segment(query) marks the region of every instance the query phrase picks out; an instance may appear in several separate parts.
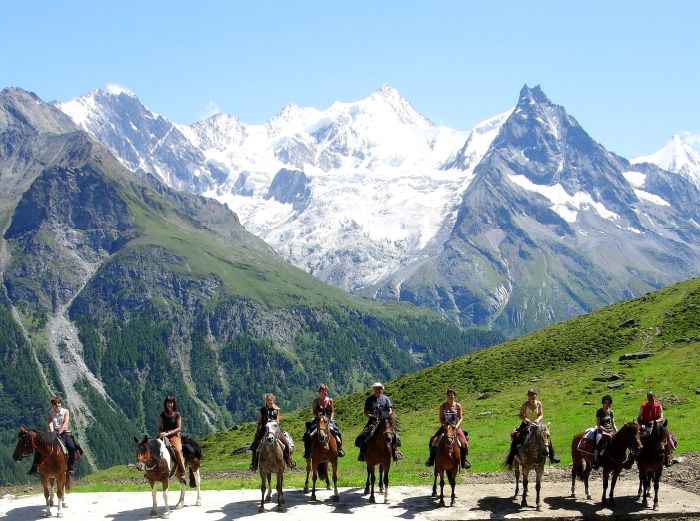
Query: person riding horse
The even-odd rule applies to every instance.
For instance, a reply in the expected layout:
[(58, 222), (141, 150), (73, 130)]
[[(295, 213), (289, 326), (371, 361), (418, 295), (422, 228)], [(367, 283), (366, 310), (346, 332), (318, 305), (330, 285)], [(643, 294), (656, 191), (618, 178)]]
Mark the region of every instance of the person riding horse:
[[(258, 468), (258, 455), (257, 450), (265, 433), (265, 427), (267, 423), (272, 421), (276, 422), (279, 426), (281, 418), (281, 410), (275, 403), (275, 396), (271, 393), (265, 394), (265, 405), (259, 409), (254, 440), (250, 447), (252, 454), (252, 461), (249, 469), (256, 471)], [(296, 466), (291, 457), (291, 448), (288, 440), (285, 434), (281, 433), (277, 438), (282, 444), (285, 463), (290, 469)]]
[[(644, 436), (651, 432), (652, 427), (657, 424), (664, 422), (664, 412), (661, 403), (655, 399), (655, 394), (652, 390), (647, 393), (647, 400), (640, 405), (637, 421), (642, 427), (643, 430), (642, 435)], [(670, 465), (670, 453), (673, 448), (669, 442), (665, 448), (664, 466), (669, 467)]]
[[(536, 390), (531, 388), (527, 392), (528, 400), (523, 403), (519, 415), (521, 423), (512, 439), (510, 450), (506, 462), (506, 466), (512, 469), (513, 460), (517, 452), (518, 446), (524, 441), (528, 426), (532, 423), (539, 424), (543, 418), (543, 407), (541, 402), (535, 398), (538, 396)], [(550, 437), (549, 448), (548, 446), (550, 463), (559, 463), (560, 459), (555, 455)]]
[(606, 395), (601, 398), (602, 407), (596, 411), (596, 428), (593, 469), (600, 467), (600, 457), (607, 444), (612, 436), (617, 430), (614, 418), (614, 412), (611, 408), (613, 401), (611, 395)]
[(177, 472), (177, 478), (181, 484), (186, 484), (185, 473), (185, 465), (182, 450), (181, 432), (182, 430), (182, 418), (175, 399), (172, 395), (167, 395), (164, 400), (163, 405), (163, 411), (159, 414), (157, 430), (159, 438), (167, 439), (174, 450), (176, 457), (178, 469)]
[(437, 449), (437, 442), (444, 428), (447, 424), (451, 424), (455, 427), (456, 433), (461, 441), (461, 449), (460, 453), (461, 459), (461, 468), (466, 469), (471, 468), (471, 464), (467, 460), (467, 438), (461, 427), (463, 416), (461, 403), (455, 402), (456, 392), (451, 388), (446, 391), (447, 400), (439, 406), (438, 415), (441, 426), (431, 438), (429, 442), (429, 457), (425, 464), (427, 466), (433, 466), (435, 462), (435, 458)]
[[(75, 443), (68, 427), (70, 416), (69, 410), (62, 407), (61, 397), (55, 396), (51, 398), (51, 406), (48, 416), (48, 431), (53, 433), (57, 437), (61, 439), (68, 452), (68, 459), (67, 464), (69, 474), (73, 475), (76, 449)], [(39, 452), (35, 451), (33, 462), (27, 474), (33, 475), (37, 473), (37, 468), (41, 460), (41, 456)]]
[[(385, 414), (391, 414), (393, 409), (393, 405), (391, 401), (387, 396), (383, 394), (384, 388), (382, 382), (375, 382), (372, 387), (374, 393), (366, 398), (364, 406), (364, 414), (368, 419), (367, 423), (356, 439), (355, 445), (360, 448), (360, 452), (358, 456), (358, 461), (364, 461), (365, 448), (367, 440), (373, 431), (378, 418)], [(392, 456), (395, 462), (405, 456), (396, 448), (400, 445), (400, 439), (395, 430), (392, 442)]]
[(306, 422), (306, 430), (303, 437), (304, 445), (304, 459), (309, 459), (311, 452), (311, 434), (317, 426), (320, 416), (325, 416), (329, 419), (329, 423), (332, 433), (335, 437), (337, 442), (338, 457), (343, 457), (345, 454), (342, 449), (342, 434), (335, 420), (334, 413), (334, 400), (327, 396), (328, 388), (326, 384), (319, 385), (319, 396), (313, 400), (311, 407), (314, 418), (310, 422)]

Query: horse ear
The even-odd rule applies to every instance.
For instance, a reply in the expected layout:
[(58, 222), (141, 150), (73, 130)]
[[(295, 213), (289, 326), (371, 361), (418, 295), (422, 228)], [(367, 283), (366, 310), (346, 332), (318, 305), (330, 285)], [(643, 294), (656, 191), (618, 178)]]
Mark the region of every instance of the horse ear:
[(144, 443), (146, 443), (148, 440), (148, 435), (144, 435), (144, 437), (142, 441)]
[(667, 425), (668, 421), (669, 420), (665, 419), (663, 425), (665, 428)]
[(136, 444), (138, 444), (139, 441), (137, 437), (135, 436), (133, 436), (133, 439)]

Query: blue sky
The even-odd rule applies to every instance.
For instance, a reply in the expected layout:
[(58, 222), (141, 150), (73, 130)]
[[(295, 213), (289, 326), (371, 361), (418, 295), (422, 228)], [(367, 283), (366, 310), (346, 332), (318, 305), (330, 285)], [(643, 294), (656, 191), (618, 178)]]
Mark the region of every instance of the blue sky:
[(218, 108), (251, 123), (263, 123), (289, 103), (325, 109), (334, 101), (352, 101), (364, 98), (384, 83), (391, 84), (422, 113), (437, 123), (463, 130), (514, 105), (522, 84), (540, 84), (552, 101), (565, 107), (596, 140), (625, 157), (654, 152), (675, 133), (686, 130), (700, 136), (700, 2), (596, 1), (481, 2), (339, 1), (120, 1), (105, 2), (8, 0), (4, 2), (0, 34), (0, 87), (17, 86), (36, 92), (42, 99), (63, 101), (112, 83), (129, 88), (151, 109), (179, 123), (193, 123)]

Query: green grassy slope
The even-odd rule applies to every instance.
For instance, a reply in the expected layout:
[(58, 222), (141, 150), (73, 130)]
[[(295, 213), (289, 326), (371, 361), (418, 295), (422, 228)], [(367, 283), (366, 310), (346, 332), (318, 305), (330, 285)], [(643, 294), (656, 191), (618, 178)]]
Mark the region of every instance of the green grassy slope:
[[(679, 440), (679, 451), (700, 451), (700, 437), (695, 424), (700, 413), (700, 280), (693, 279), (659, 291), (545, 328), (532, 334), (400, 378), (386, 384), (386, 394), (392, 398), (398, 413), (405, 457), (392, 468), (392, 483), (421, 483), (430, 477), (423, 463), (427, 455), (427, 440), (437, 426), (437, 409), (447, 387), (455, 387), (465, 411), (464, 428), (470, 432), (472, 471), (491, 471), (499, 469), (507, 451), (509, 431), (518, 424), (517, 414), (528, 387), (535, 386), (544, 405), (546, 421), (550, 421), (554, 444), (564, 464), (570, 462), (570, 442), (573, 435), (594, 424), (594, 415), (603, 394), (612, 394), (618, 426), (634, 418), (647, 390), (653, 388), (662, 402), (671, 428)], [(209, 436), (202, 440), (206, 472), (247, 468), (250, 453), (232, 456), (231, 452), (252, 441), (253, 425), (245, 424)], [(337, 417), (344, 431), (348, 456), (340, 464), (341, 485), (347, 486), (363, 484), (364, 471), (352, 442), (364, 423), (361, 411), (365, 393), (336, 398)], [(284, 414), (282, 425), (300, 442), (296, 459), (300, 463), (301, 435), (308, 410)], [(134, 476), (134, 471), (116, 468), (90, 476), (86, 488), (99, 489), (119, 476)], [(256, 478), (251, 472), (247, 477), (209, 482), (208, 488), (257, 486)], [(621, 354), (641, 351), (652, 352), (655, 356), (633, 361), (619, 361)], [(286, 481), (290, 487), (303, 483), (303, 475), (293, 472)], [(608, 382), (594, 379), (613, 372), (623, 376), (619, 380)], [(630, 319), (636, 322), (622, 328)]]

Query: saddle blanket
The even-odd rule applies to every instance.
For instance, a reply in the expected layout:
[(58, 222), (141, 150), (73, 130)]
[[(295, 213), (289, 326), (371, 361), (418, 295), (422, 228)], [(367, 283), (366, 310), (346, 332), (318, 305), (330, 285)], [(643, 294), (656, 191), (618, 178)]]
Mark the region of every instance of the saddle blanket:
[(585, 436), (580, 439), (577, 449), (582, 452), (589, 454), (593, 454), (595, 449), (595, 441)]

